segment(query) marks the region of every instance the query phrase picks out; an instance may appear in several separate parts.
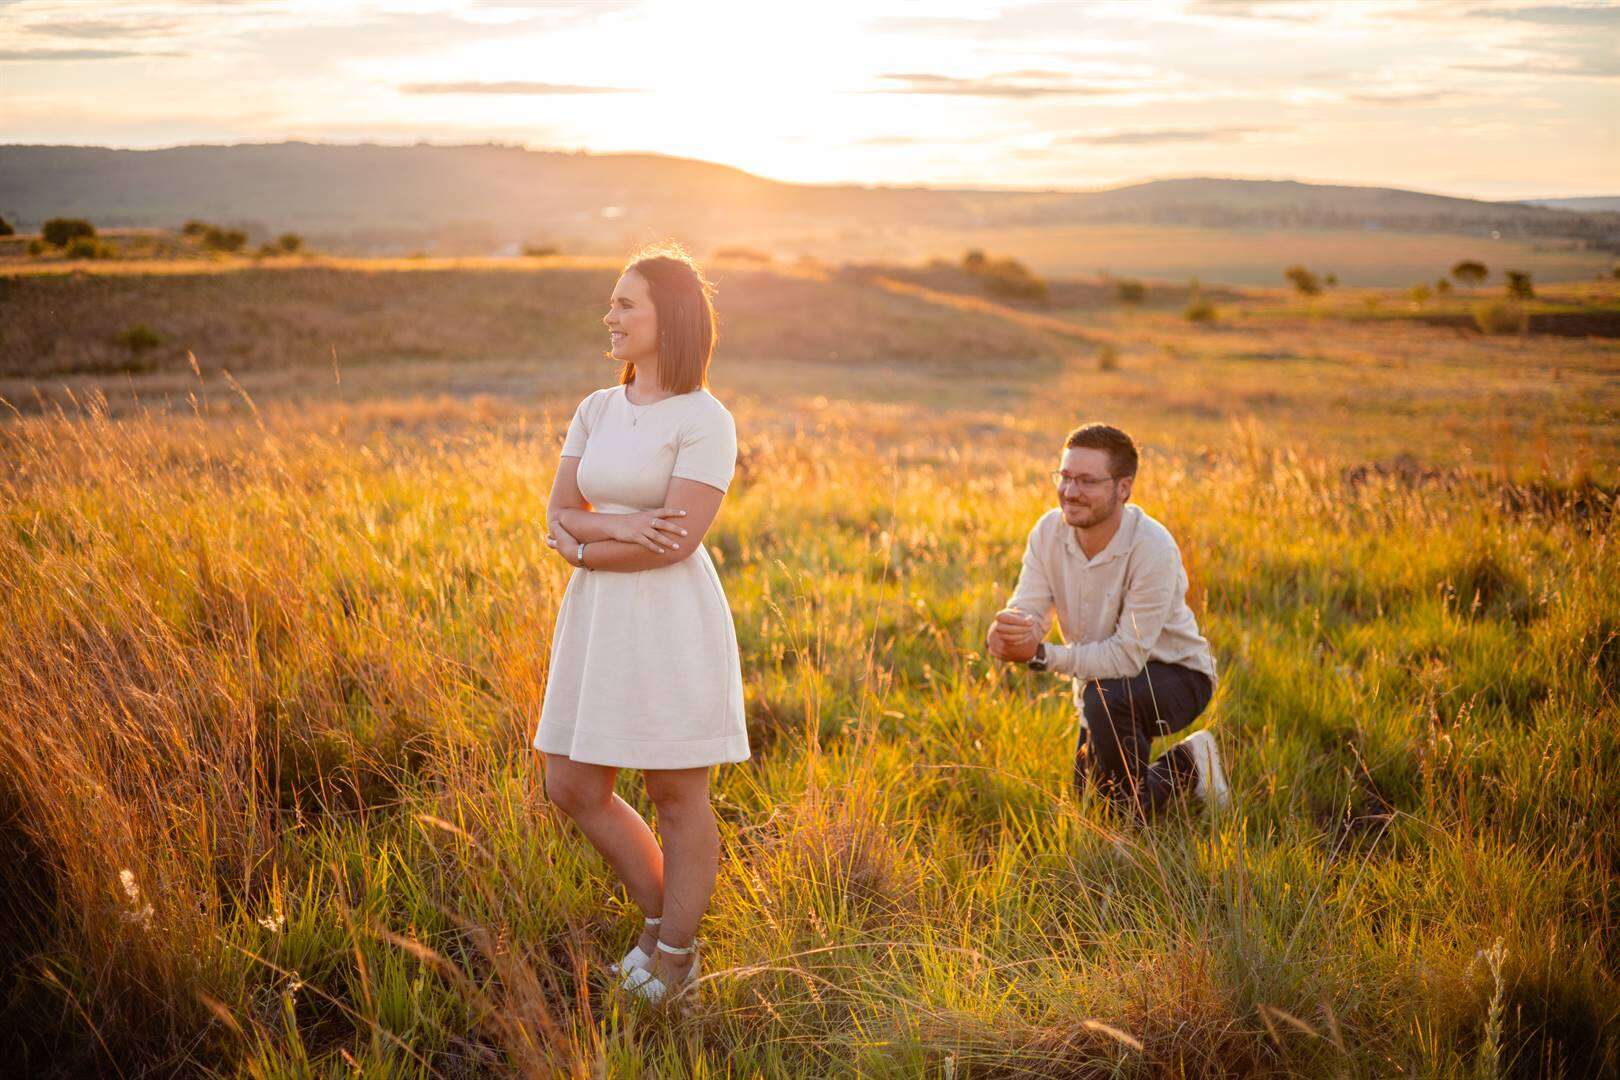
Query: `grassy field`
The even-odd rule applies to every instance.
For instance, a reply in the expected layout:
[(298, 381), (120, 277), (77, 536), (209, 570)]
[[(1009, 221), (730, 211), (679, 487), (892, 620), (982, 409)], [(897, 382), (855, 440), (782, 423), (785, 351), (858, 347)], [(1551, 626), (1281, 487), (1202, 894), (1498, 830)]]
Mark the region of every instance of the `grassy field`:
[[(545, 799), (530, 749), (564, 570), (543, 544), (543, 509), (563, 423), (581, 393), (609, 380), (595, 326), (612, 268), (582, 262), (511, 268), (378, 265), (6, 278), (0, 447), (0, 726), (6, 1063), (26, 1075), (707, 1076), (1596, 1076), (1620, 1071), (1620, 567), (1612, 539), (1620, 439), (1620, 344), (1608, 339), (1480, 334), (1342, 303), (1306, 308), (1278, 294), (1223, 294), (1214, 324), (1189, 325), (1168, 293), (1138, 311), (1097, 304), (1021, 310), (875, 273), (718, 267), (723, 334), (714, 380), (742, 435), (738, 478), (708, 539), (738, 623), (754, 761), (715, 773), (724, 848), (717, 898), (702, 932), (707, 976), (689, 1010), (646, 1012), (615, 997), (601, 966), (625, 950), (637, 919), (587, 846)], [(981, 630), (1011, 589), (1026, 529), (1052, 500), (1044, 476), (1068, 427), (1088, 417), (1120, 422), (1146, 447), (1137, 500), (1177, 534), (1224, 678), (1207, 719), (1229, 759), (1237, 799), (1227, 816), (1189, 811), (1142, 830), (1067, 788), (1074, 722), (1065, 685), (986, 662)], [(111, 337), (138, 322), (162, 337), (133, 364)]]
[(1346, 286), (1397, 288), (1434, 280), (1462, 259), (1479, 259), (1495, 272), (1507, 268), (1531, 271), (1538, 280), (1567, 282), (1609, 275), (1617, 260), (1614, 253), (1588, 248), (1567, 240), (1525, 240), (1376, 230), (1276, 229), (1225, 229), (1133, 223), (963, 229), (944, 229), (875, 223), (872, 228), (835, 233), (774, 234), (749, 241), (769, 250), (839, 260), (850, 258), (919, 262), (939, 252), (958, 252), (973, 248), (1006, 253), (1051, 276), (1099, 273), (1262, 286), (1282, 284), (1281, 268), (1297, 262), (1338, 276)]

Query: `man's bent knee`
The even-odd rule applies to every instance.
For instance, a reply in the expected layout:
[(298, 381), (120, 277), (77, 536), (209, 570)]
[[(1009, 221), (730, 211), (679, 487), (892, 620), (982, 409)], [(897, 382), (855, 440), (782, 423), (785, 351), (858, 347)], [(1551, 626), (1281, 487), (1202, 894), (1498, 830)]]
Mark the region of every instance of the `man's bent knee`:
[(1093, 680), (1086, 684), (1082, 697), (1082, 714), (1094, 740), (1100, 732), (1110, 734), (1115, 730), (1129, 731), (1133, 722), (1131, 695), (1127, 680), (1120, 679)]

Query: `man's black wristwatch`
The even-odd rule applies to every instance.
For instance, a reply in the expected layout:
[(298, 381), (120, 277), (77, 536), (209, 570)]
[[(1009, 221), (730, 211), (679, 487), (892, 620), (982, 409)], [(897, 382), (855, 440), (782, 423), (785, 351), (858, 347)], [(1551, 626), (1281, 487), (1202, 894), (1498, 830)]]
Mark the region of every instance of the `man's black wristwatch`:
[(1048, 661), (1044, 642), (1039, 644), (1033, 657), (1025, 662), (1026, 668), (1031, 671), (1042, 672), (1048, 670)]

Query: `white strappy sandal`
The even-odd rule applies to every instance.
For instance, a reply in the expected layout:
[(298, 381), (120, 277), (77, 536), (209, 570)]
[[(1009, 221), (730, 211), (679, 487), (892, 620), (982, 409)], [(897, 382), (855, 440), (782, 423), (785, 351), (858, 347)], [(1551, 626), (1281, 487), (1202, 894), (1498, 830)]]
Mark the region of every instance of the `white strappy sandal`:
[[(628, 971), (621, 983), (621, 988), (636, 994), (649, 1003), (660, 1003), (673, 996), (677, 995), (696, 982), (699, 975), (700, 957), (695, 956), (684, 978), (675, 987), (668, 986), (645, 967), (634, 968)], [(696, 942), (686, 947), (676, 947), (668, 945), (660, 940), (657, 944), (657, 949), (672, 955), (692, 955), (696, 948)]]
[[(620, 961), (609, 965), (608, 971), (610, 975), (617, 976), (621, 974), (626, 974), (633, 969), (645, 969), (651, 962), (651, 956), (642, 949), (637, 943)], [(661, 917), (644, 918), (644, 927), (653, 928), (661, 926)]]

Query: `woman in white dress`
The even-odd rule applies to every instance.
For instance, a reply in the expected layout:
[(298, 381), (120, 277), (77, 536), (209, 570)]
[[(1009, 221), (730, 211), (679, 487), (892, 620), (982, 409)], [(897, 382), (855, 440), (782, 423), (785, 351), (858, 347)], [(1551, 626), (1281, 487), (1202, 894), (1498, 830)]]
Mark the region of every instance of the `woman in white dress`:
[[(658, 248), (632, 259), (614, 288), (605, 322), (611, 336), (611, 356), (622, 363), (620, 385), (595, 391), (580, 403), (568, 428), (548, 506), (549, 544), (575, 568), (559, 608), (541, 718), (533, 745), (545, 756), (546, 792), (605, 858), (645, 917), (643, 935), (615, 969), (626, 988), (656, 1001), (698, 977), (693, 941), (718, 873), (719, 837), (708, 794), (709, 767), (749, 758), (736, 636), (722, 585), (703, 542), (734, 473), (737, 440), (731, 415), (704, 385), (717, 330), (708, 282), (679, 248)], [(641, 769), (657, 815), (660, 837), (613, 789), (619, 768)]]

